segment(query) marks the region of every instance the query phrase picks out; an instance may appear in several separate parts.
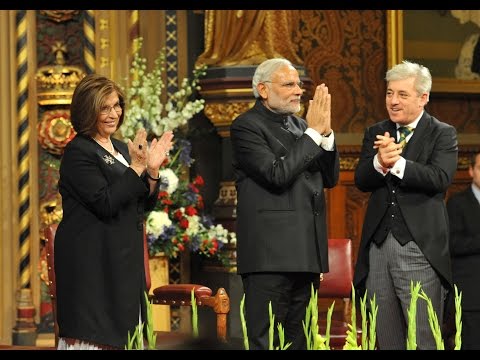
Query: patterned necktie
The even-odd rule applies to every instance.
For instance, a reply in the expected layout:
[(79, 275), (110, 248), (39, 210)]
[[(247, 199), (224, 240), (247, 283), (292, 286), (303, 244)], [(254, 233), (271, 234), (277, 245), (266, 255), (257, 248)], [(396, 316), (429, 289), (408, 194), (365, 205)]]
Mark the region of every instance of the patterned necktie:
[(401, 147), (403, 149), (406, 145), (407, 142), (406, 139), (407, 136), (414, 131), (414, 128), (412, 128), (408, 126), (403, 126), (397, 129), (399, 130), (400, 135), (398, 143)]

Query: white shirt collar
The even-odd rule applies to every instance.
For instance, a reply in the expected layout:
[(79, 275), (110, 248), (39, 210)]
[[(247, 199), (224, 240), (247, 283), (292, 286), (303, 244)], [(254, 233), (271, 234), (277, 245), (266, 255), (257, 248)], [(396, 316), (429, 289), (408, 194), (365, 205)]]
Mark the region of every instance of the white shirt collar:
[[(420, 114), (412, 123), (408, 124), (408, 126), (414, 129), (417, 127), (418, 123), (423, 115), (424, 111), (424, 109)], [(397, 123), (396, 126), (397, 131), (399, 127), (406, 126)]]
[(480, 188), (479, 188), (472, 182), (471, 186), (472, 190), (473, 193), (479, 203), (480, 203)]

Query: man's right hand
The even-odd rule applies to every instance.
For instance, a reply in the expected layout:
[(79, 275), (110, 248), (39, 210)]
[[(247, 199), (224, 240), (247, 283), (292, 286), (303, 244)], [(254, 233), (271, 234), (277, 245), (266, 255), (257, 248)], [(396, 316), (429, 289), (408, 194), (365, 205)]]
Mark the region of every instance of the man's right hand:
[(328, 92), (328, 87), (324, 84), (320, 84), (322, 85), (317, 86), (313, 99), (309, 101), (309, 107), (307, 112), (306, 119), (308, 127), (312, 128), (322, 135), (328, 135), (332, 132), (331, 125), (331, 96)]
[(378, 149), (377, 156), (379, 162), (381, 166), (387, 169), (393, 167), (396, 162), (401, 158), (402, 149), (399, 144), (395, 143), (395, 139), (390, 136), (389, 132), (385, 132), (384, 135), (376, 135), (377, 140), (374, 143), (374, 149)]

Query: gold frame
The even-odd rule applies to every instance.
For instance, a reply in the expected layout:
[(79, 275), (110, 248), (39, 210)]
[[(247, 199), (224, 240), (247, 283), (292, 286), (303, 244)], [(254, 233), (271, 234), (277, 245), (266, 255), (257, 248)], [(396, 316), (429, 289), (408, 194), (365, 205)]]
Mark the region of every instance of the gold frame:
[[(403, 10), (387, 10), (387, 64), (389, 68), (403, 60)], [(465, 80), (450, 78), (438, 77), (433, 79), (432, 89), (431, 92), (440, 93), (469, 93), (476, 94), (480, 93), (480, 82), (477, 80)]]

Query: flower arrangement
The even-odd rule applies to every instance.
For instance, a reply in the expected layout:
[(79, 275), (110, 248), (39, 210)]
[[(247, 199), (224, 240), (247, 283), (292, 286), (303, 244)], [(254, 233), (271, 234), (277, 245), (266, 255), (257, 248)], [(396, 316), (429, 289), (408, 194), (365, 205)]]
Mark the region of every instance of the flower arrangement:
[(126, 90), (126, 109), (124, 122), (120, 130), (123, 138), (133, 138), (137, 130), (142, 127), (149, 133), (159, 136), (166, 131), (175, 129), (186, 124), (188, 120), (204, 109), (204, 99), (189, 101), (194, 89), (198, 90), (198, 79), (206, 74), (204, 66), (193, 70), (193, 77), (191, 82), (188, 78), (184, 78), (178, 90), (169, 96), (169, 100), (162, 99), (162, 91), (165, 87), (163, 80), (166, 71), (165, 66), (166, 57), (165, 49), (160, 50), (152, 71), (147, 72), (147, 60), (140, 55), (143, 40), (141, 37), (134, 40), (134, 52), (130, 74), (130, 85)]
[(147, 72), (147, 60), (140, 56), (142, 37), (135, 40), (135, 51), (130, 72), (131, 79), (130, 86), (125, 89), (126, 99), (126, 109), (125, 118), (120, 131), (124, 138), (133, 138), (138, 128), (145, 128), (150, 135), (159, 136), (166, 130), (175, 130), (175, 143), (170, 155), (162, 165), (160, 172), (160, 191), (155, 209), (147, 214), (146, 223), (147, 242), (150, 256), (162, 253), (171, 258), (175, 258), (182, 252), (189, 250), (206, 257), (225, 261), (219, 251), (227, 242), (236, 242), (235, 234), (229, 232), (220, 225), (214, 225), (212, 219), (203, 213), (204, 205), (200, 190), (204, 185), (204, 180), (200, 175), (189, 181), (189, 170), (194, 160), (191, 156), (191, 145), (180, 130), (196, 114), (204, 109), (204, 99), (189, 100), (194, 90), (199, 90), (198, 81), (200, 77), (205, 75), (205, 67), (198, 68), (193, 71), (193, 80), (183, 79), (180, 88), (165, 101), (162, 99), (163, 80), (165, 73), (165, 50), (160, 51), (152, 71)]
[(205, 185), (202, 176), (196, 176), (192, 181), (188, 181), (187, 170), (194, 160), (190, 157), (191, 145), (189, 141), (184, 139), (180, 139), (175, 142), (173, 157), (165, 160), (160, 171), (160, 190), (156, 208), (148, 214), (146, 221), (147, 242), (150, 255), (154, 255), (163, 251), (169, 258), (174, 258), (187, 249), (209, 258), (217, 258), (223, 262), (219, 250), (227, 243), (236, 241), (235, 233), (230, 233), (220, 225), (214, 225), (210, 217), (201, 213), (204, 209), (203, 198), (199, 190)]

